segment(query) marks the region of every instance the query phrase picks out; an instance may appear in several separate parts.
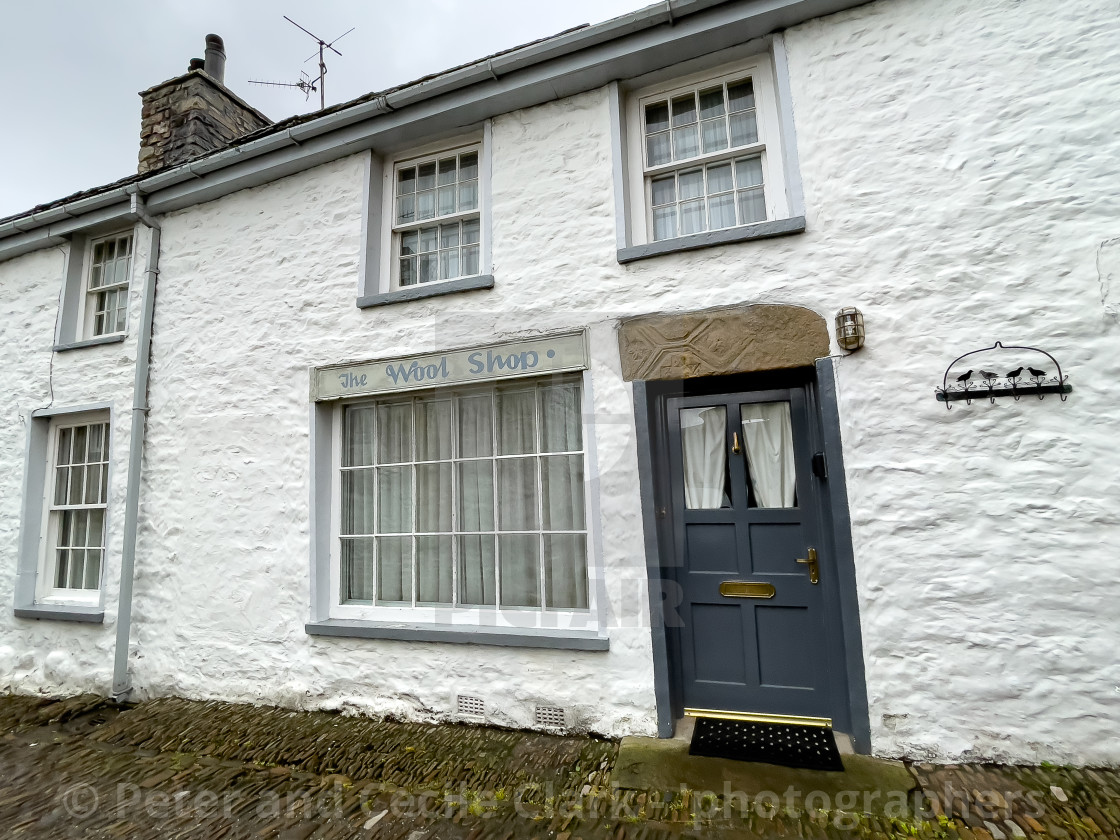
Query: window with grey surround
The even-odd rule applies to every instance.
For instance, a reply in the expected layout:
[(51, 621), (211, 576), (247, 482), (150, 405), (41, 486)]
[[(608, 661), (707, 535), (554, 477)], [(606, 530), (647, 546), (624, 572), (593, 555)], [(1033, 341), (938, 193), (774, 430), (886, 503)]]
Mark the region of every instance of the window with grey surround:
[(702, 85), (666, 96), (650, 97), (642, 101), (642, 125), (652, 240), (660, 240), (765, 221), (767, 214), (762, 159), (764, 147), (760, 140), (753, 78), (749, 76)]
[(340, 607), (438, 607), (506, 611), (587, 611), (589, 605), (581, 389), (577, 378), (553, 377), (477, 387), (449, 388), (350, 403), (341, 408), (339, 483), (340, 504), (334, 577)]
[(766, 51), (742, 57), (735, 48), (712, 55), (712, 66), (670, 79), (663, 71), (611, 88), (611, 118), (620, 177), (615, 181), (620, 204), (616, 214), (619, 263), (715, 245), (780, 236), (804, 230), (803, 207), (786, 80), (784, 41), (775, 35)]
[(126, 233), (95, 240), (91, 244), (85, 306), (86, 310), (87, 336), (94, 337), (124, 332), (126, 326), (128, 293), (133, 243), (132, 233)]
[(105, 549), (105, 528), (108, 482), (109, 422), (59, 422), (53, 428), (51, 473), (47, 501), (45, 552), (41, 577), (41, 592), (48, 596), (66, 596), (100, 589)]
[(480, 274), (481, 223), (480, 218), (479, 162), (480, 147), (476, 145), (466, 149), (451, 151), (398, 164), (395, 168), (393, 214), (394, 281), (398, 288)]

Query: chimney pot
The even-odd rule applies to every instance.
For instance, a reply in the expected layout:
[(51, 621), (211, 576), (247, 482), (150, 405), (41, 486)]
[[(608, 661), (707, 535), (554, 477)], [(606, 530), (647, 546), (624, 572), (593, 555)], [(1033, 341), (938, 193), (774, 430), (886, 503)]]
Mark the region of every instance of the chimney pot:
[(201, 58), (192, 58), (189, 62), (188, 71), (200, 70), (205, 70), (205, 61)]
[(206, 44), (204, 68), (208, 75), (224, 85), (224, 74), (226, 55), (222, 38), (215, 34), (208, 34), (205, 39)]

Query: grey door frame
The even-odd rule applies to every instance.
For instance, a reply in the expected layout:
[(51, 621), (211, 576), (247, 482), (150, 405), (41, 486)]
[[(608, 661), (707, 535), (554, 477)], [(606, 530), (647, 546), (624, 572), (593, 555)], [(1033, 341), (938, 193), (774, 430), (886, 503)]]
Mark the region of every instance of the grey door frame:
[(834, 359), (823, 358), (813, 368), (676, 381), (637, 381), (633, 382), (637, 448), (647, 570), (659, 737), (672, 737), (676, 719), (684, 713), (680, 692), (679, 652), (675, 649), (675, 635), (666, 616), (678, 596), (670, 572), (675, 563), (671, 508), (668, 496), (668, 461), (666, 399), (684, 394), (725, 393), (804, 384), (813, 428), (813, 451), (822, 453), (827, 479), (818, 483), (824, 498), (821, 507), (821, 527), (838, 581), (840, 620), (843, 639), (850, 732), (856, 752), (870, 754), (870, 727), (855, 572), (839, 422)]

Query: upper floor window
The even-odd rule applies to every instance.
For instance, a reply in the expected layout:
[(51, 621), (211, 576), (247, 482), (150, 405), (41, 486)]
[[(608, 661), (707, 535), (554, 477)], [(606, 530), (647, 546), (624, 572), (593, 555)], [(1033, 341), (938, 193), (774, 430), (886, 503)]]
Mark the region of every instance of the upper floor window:
[(765, 145), (760, 143), (753, 78), (749, 77), (693, 87), (669, 96), (658, 96), (643, 100), (643, 129), (645, 144), (645, 169), (649, 184), (650, 217), (655, 240), (763, 221), (767, 218), (762, 160)]
[(55, 338), (56, 349), (63, 350), (124, 341), (128, 324), (129, 292), (134, 268), (134, 258), (138, 244), (136, 229), (120, 228), (107, 235), (103, 229), (94, 233), (79, 231), (72, 234), (60, 298), (61, 308)]
[(444, 152), (398, 163), (394, 168), (393, 239), (395, 285), (399, 287), (472, 276), (480, 274), (481, 221), (480, 214), (479, 163), (480, 147), (475, 145), (467, 148)]
[(85, 302), (86, 337), (95, 337), (124, 332), (126, 325), (128, 292), (133, 244), (133, 235), (129, 232), (91, 241)]
[[(619, 109), (625, 120), (624, 166), (627, 186), (625, 233), (618, 259), (623, 261), (697, 247), (803, 229), (803, 219), (791, 219), (790, 176), (797, 171), (791, 135), (783, 139), (783, 126), (793, 126), (789, 118), (783, 123), (772, 54), (765, 54), (644, 87), (638, 79)], [(788, 219), (787, 230), (758, 224)]]

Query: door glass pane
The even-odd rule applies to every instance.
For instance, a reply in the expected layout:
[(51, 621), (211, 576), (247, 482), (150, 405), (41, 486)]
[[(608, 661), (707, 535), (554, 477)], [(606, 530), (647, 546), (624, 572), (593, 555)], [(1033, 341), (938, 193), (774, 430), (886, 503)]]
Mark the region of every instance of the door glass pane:
[(684, 409), (680, 410), (680, 418), (683, 459), (685, 502), (687, 509), (713, 509), (730, 506), (730, 496), (728, 492), (728, 467), (726, 455), (726, 409), (723, 405)]
[(740, 406), (744, 445), (749, 471), (753, 505), (762, 508), (785, 508), (796, 507), (796, 488), (790, 405), (786, 402), (744, 404)]

